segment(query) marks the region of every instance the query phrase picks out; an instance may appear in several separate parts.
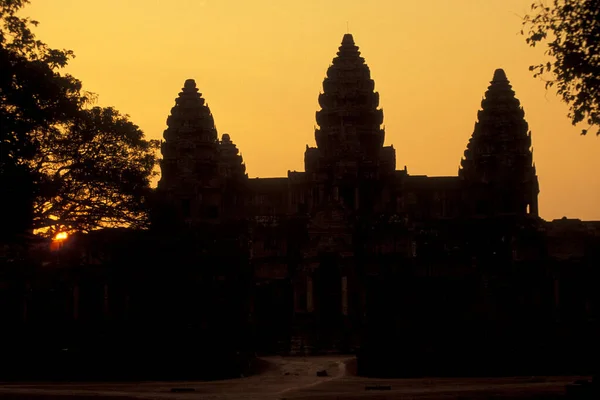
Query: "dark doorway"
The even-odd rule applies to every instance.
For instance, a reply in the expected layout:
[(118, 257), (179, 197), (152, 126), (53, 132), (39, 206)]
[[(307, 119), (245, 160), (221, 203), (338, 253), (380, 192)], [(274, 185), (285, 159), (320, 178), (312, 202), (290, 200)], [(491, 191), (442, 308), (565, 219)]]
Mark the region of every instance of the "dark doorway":
[(293, 305), (293, 300), (291, 286), (287, 281), (279, 280), (275, 280), (270, 282), (263, 282), (256, 287), (255, 298), (255, 311), (256, 331), (255, 333), (257, 350), (262, 353), (269, 354), (274, 354), (286, 349), (290, 337)]
[(315, 276), (316, 311), (318, 317), (321, 342), (321, 346), (331, 348), (339, 338), (342, 321), (342, 310), (341, 297), (342, 293), (341, 282), (341, 272), (335, 255), (324, 255)]

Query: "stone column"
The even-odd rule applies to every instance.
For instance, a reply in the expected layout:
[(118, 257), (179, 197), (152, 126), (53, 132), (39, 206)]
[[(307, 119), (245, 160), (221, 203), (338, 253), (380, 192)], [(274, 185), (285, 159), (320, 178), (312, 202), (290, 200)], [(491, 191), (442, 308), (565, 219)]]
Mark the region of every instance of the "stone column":
[(300, 290), (299, 285), (297, 281), (292, 280), (293, 300), (293, 305), (294, 313), (295, 313), (299, 312), (300, 306), (300, 302), (299, 295)]
[(313, 312), (314, 310), (314, 306), (313, 299), (314, 301), (313, 294), (313, 281), (312, 276), (307, 276), (307, 280), (306, 297), (307, 305), (306, 303), (307, 312)]
[(349, 315), (348, 314), (348, 284), (347, 286), (348, 281), (347, 276), (342, 276), (341, 281), (341, 304), (342, 314), (345, 316)]
[(298, 285), (297, 283), (292, 281), (292, 290), (294, 298), (294, 313), (297, 313), (298, 311), (299, 306), (300, 306), (298, 298)]

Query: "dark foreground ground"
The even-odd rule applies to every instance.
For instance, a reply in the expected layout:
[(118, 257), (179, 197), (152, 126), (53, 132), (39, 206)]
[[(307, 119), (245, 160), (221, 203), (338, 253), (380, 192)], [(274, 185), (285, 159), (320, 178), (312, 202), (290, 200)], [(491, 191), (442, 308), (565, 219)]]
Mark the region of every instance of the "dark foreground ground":
[[(128, 383), (8, 383), (0, 385), (0, 399), (25, 399), (42, 400), (65, 399), (108, 399), (117, 400), (150, 399), (208, 399), (212, 400), (263, 399), (309, 399), (313, 400), (376, 399), (446, 400), (491, 399), (564, 399), (565, 385), (583, 377), (449, 378), (387, 379), (364, 378), (355, 376), (355, 359), (346, 357), (265, 357), (260, 371), (255, 375), (243, 378), (208, 382), (150, 382)], [(327, 376), (317, 376), (317, 371), (327, 370)], [(183, 392), (173, 392), (172, 389), (187, 390)]]

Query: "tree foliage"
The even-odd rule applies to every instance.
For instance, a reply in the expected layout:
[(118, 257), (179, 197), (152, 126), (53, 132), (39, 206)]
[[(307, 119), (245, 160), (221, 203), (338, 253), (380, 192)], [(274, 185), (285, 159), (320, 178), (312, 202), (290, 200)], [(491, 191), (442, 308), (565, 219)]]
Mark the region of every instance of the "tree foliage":
[[(525, 16), (523, 23), (525, 29), (521, 31), (526, 37), (526, 42), (533, 47), (542, 43), (548, 43), (545, 54), (552, 60), (529, 67), (535, 77), (545, 77), (547, 88), (555, 86), (558, 94), (570, 107), (568, 115), (574, 125), (584, 123), (588, 125), (588, 129), (583, 129), (582, 134), (586, 134), (591, 127), (600, 127), (600, 0), (551, 0), (551, 5), (539, 0), (532, 4), (530, 15)], [(600, 136), (600, 129), (596, 133)]]
[(37, 39), (32, 31), (38, 22), (16, 15), (29, 0), (0, 0), (0, 184), (3, 188), (3, 210), (7, 217), (3, 229), (3, 235), (18, 231), (53, 228), (61, 226), (67, 229), (87, 231), (103, 226), (125, 225), (144, 226), (147, 220), (143, 202), (149, 188), (158, 142), (146, 140), (139, 128), (113, 108), (89, 107), (95, 96), (82, 90), (82, 83), (71, 75), (60, 72), (74, 55), (71, 51), (53, 49)]
[(80, 112), (76, 118), (69, 122), (64, 131), (48, 138), (42, 145), (34, 160), (35, 170), (41, 172), (41, 192), (35, 202), (34, 212), (35, 218), (35, 228), (42, 228), (56, 224), (56, 216), (60, 225), (88, 231), (100, 226), (115, 226), (124, 225), (143, 226), (146, 222), (144, 201), (149, 185), (149, 180), (155, 163), (154, 142), (144, 140), (144, 136), (140, 129), (113, 108), (94, 107)]

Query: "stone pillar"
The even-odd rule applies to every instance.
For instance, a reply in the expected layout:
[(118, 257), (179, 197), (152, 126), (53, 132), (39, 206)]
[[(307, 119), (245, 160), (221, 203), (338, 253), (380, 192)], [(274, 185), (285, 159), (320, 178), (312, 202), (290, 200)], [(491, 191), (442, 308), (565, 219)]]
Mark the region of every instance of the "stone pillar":
[(313, 281), (312, 276), (307, 276), (307, 282), (306, 295), (307, 305), (306, 303), (307, 312), (312, 312), (314, 311), (313, 294)]
[(300, 289), (298, 283), (299, 282), (292, 281), (293, 299), (293, 308), (295, 313), (299, 312), (300, 306), (300, 298), (299, 300), (300, 294)]
[(348, 284), (347, 286), (348, 281), (347, 276), (342, 276), (341, 281), (341, 304), (342, 314), (345, 316), (349, 315), (348, 314)]

